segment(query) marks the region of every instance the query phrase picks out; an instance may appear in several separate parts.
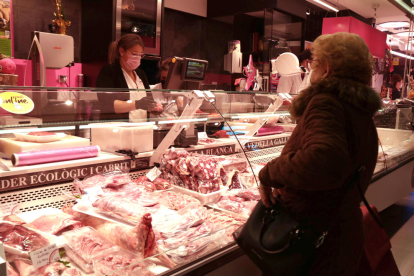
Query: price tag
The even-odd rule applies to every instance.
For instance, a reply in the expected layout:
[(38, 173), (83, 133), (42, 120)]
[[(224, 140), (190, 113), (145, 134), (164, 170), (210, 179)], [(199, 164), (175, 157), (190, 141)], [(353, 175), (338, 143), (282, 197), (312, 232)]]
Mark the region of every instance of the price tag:
[(97, 186), (93, 187), (84, 189), (85, 193), (88, 195), (96, 196), (98, 195), (102, 195), (103, 193), (103, 191), (101, 187), (100, 186)]
[(150, 180), (151, 182), (153, 181), (161, 175), (161, 171), (156, 167), (155, 167), (149, 171), (146, 175)]
[(0, 217), (2, 217), (17, 213), (18, 213), (19, 209), (19, 203), (17, 202), (8, 202), (10, 203), (1, 204), (0, 207)]
[(35, 251), (30, 252), (30, 257), (32, 261), (34, 268), (37, 269), (41, 267), (49, 264), (60, 259), (59, 252), (57, 247), (55, 243), (46, 247), (44, 247)]
[(207, 132), (200, 132), (199, 131), (198, 136), (199, 139), (208, 138), (207, 134), (205, 133)]

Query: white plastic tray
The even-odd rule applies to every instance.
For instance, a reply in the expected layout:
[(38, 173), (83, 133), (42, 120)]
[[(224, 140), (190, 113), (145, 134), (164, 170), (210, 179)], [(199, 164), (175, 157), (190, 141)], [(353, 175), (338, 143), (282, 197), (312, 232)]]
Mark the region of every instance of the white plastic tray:
[[(53, 235), (48, 234), (40, 231), (29, 228), (27, 228), (41, 235), (45, 238), (50, 242), (50, 244), (56, 243), (57, 247), (59, 248), (63, 246), (62, 242), (60, 241), (63, 239), (60, 239), (57, 237)], [(4, 244), (3, 243), (5, 252), (6, 252), (18, 255), (24, 257), (28, 258), (29, 256), (29, 252), (27, 251), (22, 251), (13, 247)], [(2, 221), (2, 223), (5, 223), (14, 224), (7, 221)]]
[[(130, 226), (136, 226), (136, 224), (131, 223), (126, 220), (118, 219), (108, 215), (103, 214), (97, 211), (96, 210), (92, 205), (93, 204), (83, 201), (82, 201), (72, 207), (75, 211), (85, 214), (115, 223), (118, 223)], [(82, 207), (78, 206), (82, 204)]]
[(228, 189), (229, 188), (221, 186), (220, 190), (212, 193), (206, 194), (199, 193), (188, 189), (173, 185), (173, 191), (191, 196), (199, 200), (204, 205), (211, 203), (217, 203), (220, 198)]
[(15, 136), (18, 141), (30, 142), (43, 143), (53, 142), (58, 141), (65, 137), (66, 135), (67, 134), (61, 133), (56, 133), (56, 135), (39, 136), (29, 135), (27, 134), (29, 133), (14, 133)]

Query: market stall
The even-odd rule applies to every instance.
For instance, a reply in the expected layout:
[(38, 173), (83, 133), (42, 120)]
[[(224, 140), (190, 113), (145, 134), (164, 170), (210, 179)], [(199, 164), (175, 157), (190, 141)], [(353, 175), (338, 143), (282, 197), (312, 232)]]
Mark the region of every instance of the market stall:
[[(14, 92), (30, 99), (35, 107), (25, 114), (15, 112), (3, 118), (0, 134), (0, 149), (3, 159), (0, 174), (0, 203), (3, 219), (0, 228), (0, 237), (4, 243), (7, 261), (23, 276), (22, 271), (50, 270), (63, 271), (69, 275), (198, 275), (219, 273), (216, 267), (236, 265), (242, 255), (230, 235), (243, 224), (259, 199), (256, 175), (263, 165), (279, 155), (295, 126), (287, 110), (289, 102), (273, 94), (243, 92), (248, 102), (231, 102), (241, 94), (223, 91), (219, 108), (214, 92), (192, 91), (163, 91), (165, 97), (184, 97), (186, 105), (178, 109), (177, 116), (162, 116), (131, 123), (126, 120), (99, 120), (93, 110), (99, 106), (95, 101), (64, 103), (70, 110), (62, 108), (61, 121), (53, 122), (41, 112), (51, 103), (36, 94), (43, 92), (16, 87)], [(372, 186), (374, 197), (369, 190), (367, 197), (371, 204), (385, 206), (396, 198), (413, 190), (407, 187), (391, 198), (384, 187), (390, 187), (392, 183), (380, 184), (395, 173), (405, 179), (411, 178), (414, 154), (414, 143), (411, 139), (412, 131), (378, 129), (385, 153), (380, 155)], [(40, 250), (46, 250), (47, 260), (37, 263), (34, 256)], [(14, 232), (25, 237), (24, 241), (5, 238)], [(97, 90), (82, 93), (111, 93)], [(264, 105), (263, 96), (269, 99)]]

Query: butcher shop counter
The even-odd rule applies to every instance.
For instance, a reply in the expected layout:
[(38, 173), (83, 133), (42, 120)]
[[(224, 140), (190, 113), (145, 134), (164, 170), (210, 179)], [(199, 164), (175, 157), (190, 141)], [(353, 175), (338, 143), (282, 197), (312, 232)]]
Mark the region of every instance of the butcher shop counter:
[[(33, 110), (17, 118), (12, 113), (7, 116), (11, 119), (4, 122), (0, 131), (4, 146), (2, 150), (7, 157), (16, 155), (15, 159), (3, 159), (2, 163), (11, 170), (0, 171), (0, 205), (17, 205), (21, 213), (26, 214), (25, 223), (32, 223), (40, 227), (51, 224), (55, 228), (60, 225), (58, 217), (42, 224), (43, 216), (36, 218), (35, 212), (46, 214), (49, 209), (54, 209), (66, 224), (65, 216), (61, 210), (66, 209), (69, 205), (77, 202), (78, 212), (83, 211), (77, 196), (90, 200), (92, 191), (85, 198), (74, 185), (88, 181), (93, 174), (99, 178), (102, 173), (118, 169), (122, 171), (129, 170), (128, 177), (135, 183), (141, 184), (140, 180), (150, 173), (150, 169), (159, 164), (166, 164), (160, 161), (180, 133), (188, 132), (192, 124), (205, 123), (205, 132), (214, 137), (206, 138), (202, 135), (197, 140), (203, 144), (194, 143), (194, 133), (185, 133), (180, 142), (191, 144), (184, 150), (193, 157), (193, 170), (203, 171), (219, 164), (226, 170), (249, 157), (253, 166), (270, 160), (277, 156), (290, 136), (290, 132), (241, 139), (241, 147), (235, 138), (221, 138), (207, 131), (208, 123), (223, 123), (231, 129), (225, 130), (226, 135), (240, 134), (231, 125), (237, 124), (259, 129), (280, 106), (275, 95), (269, 95), (270, 100), (268, 106), (255, 102), (255, 93), (244, 93), (240, 98), (249, 101), (245, 103), (237, 101), (237, 93), (233, 96), (223, 92), (219, 96), (222, 101), (209, 109), (204, 106), (214, 101), (215, 96), (204, 92), (180, 92), (178, 96), (184, 96), (185, 107), (177, 107), (177, 116), (156, 117), (123, 125), (125, 120), (121, 118), (111, 119), (98, 117), (96, 110), (99, 105), (96, 96), (99, 91), (77, 93), (75, 98), (71, 98), (72, 93), (57, 91), (58, 96), (64, 92), (70, 99), (63, 102), (49, 101), (47, 93), (21, 88), (16, 94), (6, 96), (21, 98), (30, 103), (29, 98), (34, 104)], [(213, 261), (223, 262), (233, 259), (240, 254), (231, 238), (231, 234), (245, 217), (210, 205), (213, 197), (216, 202), (222, 194), (227, 193), (228, 187), (222, 186), (210, 187), (205, 175), (201, 178), (201, 174), (195, 183), (202, 189), (218, 189), (206, 195), (205, 206), (186, 204), (186, 200), (202, 202), (189, 196), (190, 192), (186, 192), (174, 185), (169, 191), (153, 191), (141, 204), (151, 204), (155, 200), (162, 205), (172, 203), (173, 196), (181, 211), (189, 207), (188, 214), (202, 214), (202, 219), (192, 229), (182, 229), (189, 232), (179, 238), (188, 237), (188, 239), (173, 243), (164, 230), (162, 239), (168, 242), (164, 245), (157, 244), (159, 258), (149, 260), (151, 264), (156, 264), (154, 273), (181, 274), (206, 273), (205, 267)], [(72, 145), (72, 148), (86, 148), (88, 154), (92, 146), (95, 156), (87, 156), (81, 159), (63, 160), (62, 147), (58, 144), (70, 139), (77, 136), (80, 144)], [(219, 183), (241, 187), (240, 179), (245, 178), (254, 183), (254, 173), (232, 169), (220, 176)], [(53, 151), (53, 160), (43, 163), (36, 159), (33, 164), (13, 166), (18, 161), (23, 161), (23, 157), (32, 154), (37, 156), (46, 151)], [(151, 134), (155, 128), (161, 129), (168, 124), (170, 128), (163, 141), (157, 146), (152, 145)], [(166, 212), (173, 212), (178, 222), (187, 212), (171, 210), (171, 205)], [(153, 216), (152, 227), (167, 227), (168, 223), (159, 224), (160, 218)], [(171, 99), (161, 99), (163, 109), (175, 104)], [(34, 151), (27, 151), (26, 142), (38, 143)], [(143, 216), (141, 231), (152, 229)], [(143, 181), (142, 185), (147, 189), (152, 189), (156, 182)], [(31, 141), (14, 142), (16, 134)], [(239, 200), (246, 201), (246, 206), (252, 206), (253, 201), (240, 197)], [(68, 252), (64, 258), (77, 259)], [(113, 221), (113, 218), (104, 217), (104, 221)], [(60, 138), (56, 141), (46, 142), (51, 138)], [(33, 121), (28, 118), (42, 118), (42, 120)], [(169, 184), (174, 183), (175, 178), (169, 178)], [(174, 269), (168, 259), (174, 260)], [(160, 200), (161, 195), (165, 196), (168, 200)], [(173, 151), (180, 151), (181, 147), (175, 147)], [(121, 230), (112, 233), (129, 233)], [(244, 116), (242, 122), (236, 115)], [(50, 148), (47, 143), (56, 143)], [(201, 155), (208, 156), (205, 162)], [(120, 220), (116, 225), (124, 225)], [(59, 113), (52, 117), (51, 112)], [(14, 144), (12, 149), (6, 145)], [(98, 217), (103, 214), (92, 213)], [(192, 234), (198, 239), (191, 239)], [(102, 122), (106, 126), (102, 130)], [(123, 150), (117, 154), (115, 150)], [(281, 129), (271, 125), (275, 129)], [(228, 156), (224, 158), (216, 156)]]

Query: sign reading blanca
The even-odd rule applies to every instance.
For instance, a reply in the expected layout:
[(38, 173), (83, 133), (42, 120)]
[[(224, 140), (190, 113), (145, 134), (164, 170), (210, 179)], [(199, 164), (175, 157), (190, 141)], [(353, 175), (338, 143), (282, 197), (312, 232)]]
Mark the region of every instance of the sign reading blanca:
[[(73, 181), (74, 177), (81, 179), (91, 175), (103, 173), (117, 169), (131, 169), (131, 160), (127, 161), (123, 161), (77, 167), (38, 172), (12, 176), (0, 177), (0, 191), (12, 190), (24, 188), (30, 186), (34, 186), (57, 183)], [(144, 169), (149, 167), (149, 157), (145, 157), (137, 159), (133, 170)]]
[(227, 146), (223, 146), (211, 148), (206, 148), (191, 150), (193, 149), (185, 149), (189, 152), (192, 152), (205, 155), (223, 155), (234, 154), (235, 152), (235, 145), (231, 145)]
[(0, 107), (9, 112), (15, 114), (26, 114), (31, 112), (34, 108), (34, 103), (31, 98), (23, 94), (22, 94), (15, 92), (2, 92), (4, 93), (0, 93)]

